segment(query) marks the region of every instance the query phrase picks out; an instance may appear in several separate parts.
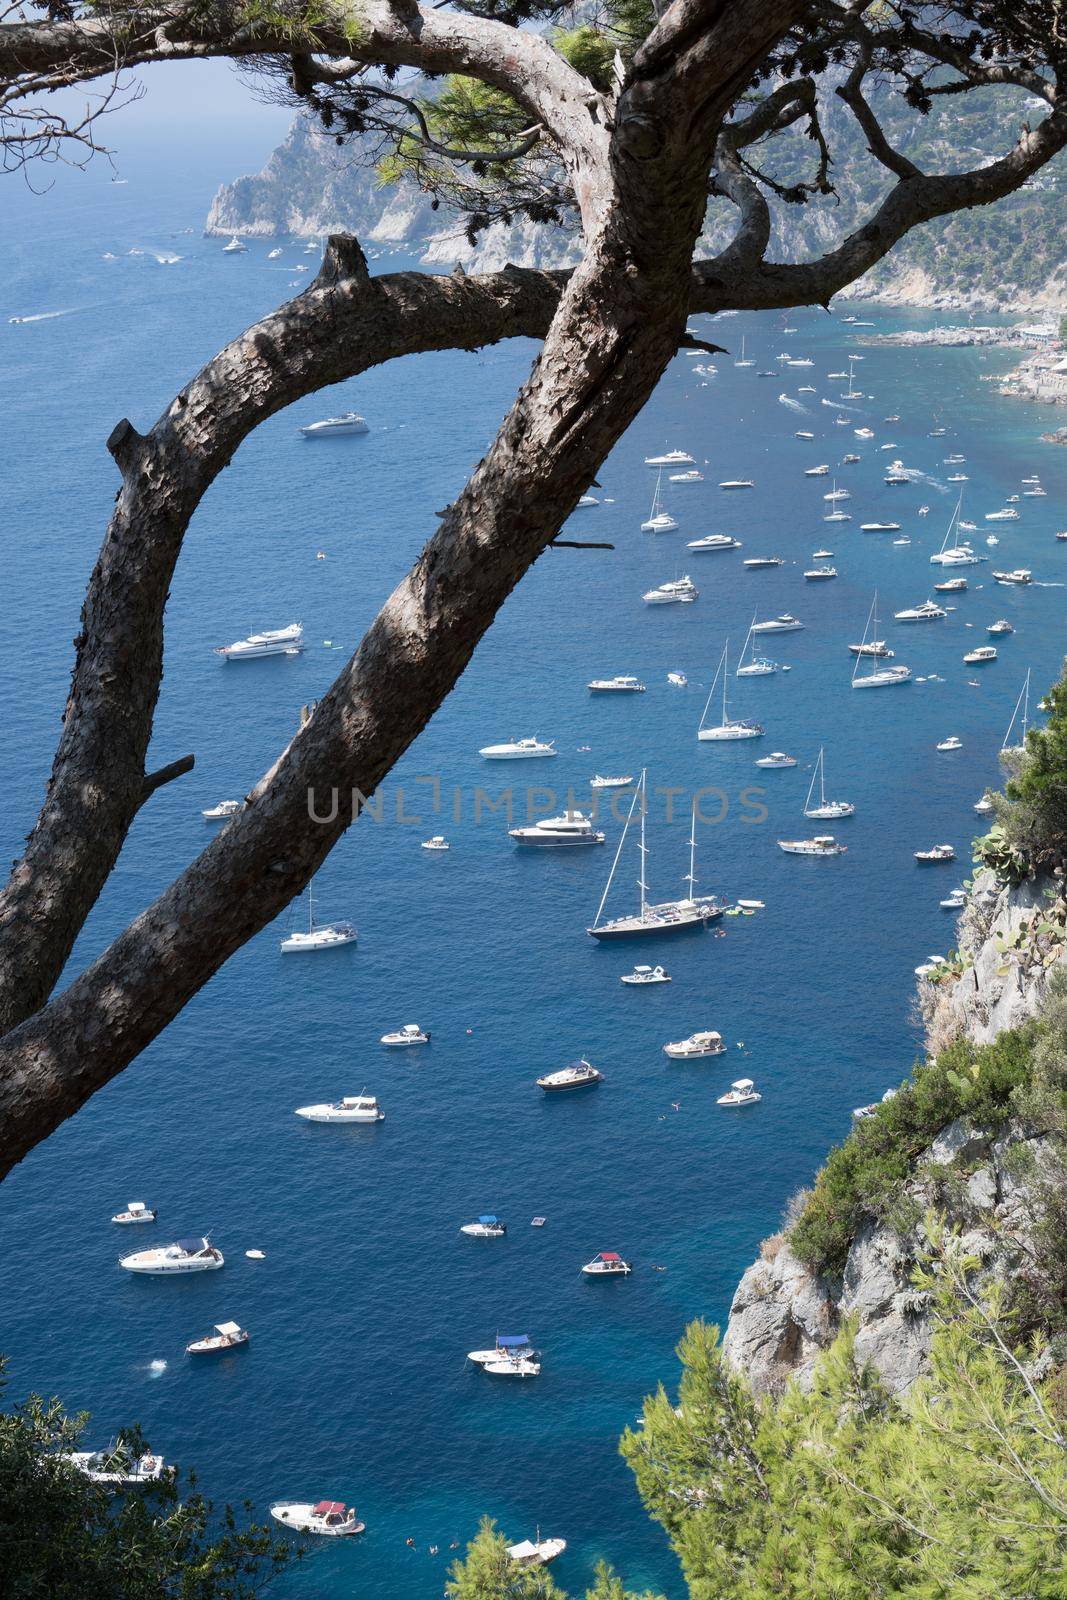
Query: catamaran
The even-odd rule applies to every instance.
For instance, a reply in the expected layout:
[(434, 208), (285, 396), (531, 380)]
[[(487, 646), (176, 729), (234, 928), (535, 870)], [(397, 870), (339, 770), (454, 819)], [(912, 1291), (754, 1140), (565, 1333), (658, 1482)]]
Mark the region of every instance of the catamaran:
[[(764, 731), (761, 725), (749, 719), (734, 719), (730, 717), (727, 706), (728, 646), (727, 640), (701, 716), (697, 737), (700, 741), (721, 742), (752, 738), (762, 736)], [(720, 679), (722, 683), (722, 704), (720, 724), (706, 727), (703, 722)]]
[(876, 590), (865, 629), (863, 641), (857, 652), (851, 683), (852, 689), (885, 686), (907, 682), (912, 676), (910, 668), (904, 665), (876, 668), (869, 672), (861, 674), (859, 670), (868, 651), (867, 644), (869, 632), (874, 641), (877, 630), (877, 592)]
[[(810, 819), (823, 820), (833, 820), (855, 815), (855, 806), (848, 801), (826, 800), (824, 770), (825, 772), (824, 748), (820, 747), (815, 769), (813, 773), (807, 797), (805, 801), (803, 814)], [(819, 784), (819, 803), (813, 806), (812, 801), (816, 779)]]
[[(586, 931), (597, 940), (613, 940), (680, 931), (689, 928), (705, 926), (723, 914), (724, 908), (714, 896), (694, 896), (695, 874), (695, 801), (693, 810), (690, 843), (690, 868), (685, 880), (689, 887), (689, 894), (677, 900), (651, 905), (647, 898), (645, 824), (647, 783), (646, 771), (642, 770), (641, 779), (635, 791), (607, 882), (592, 925)], [(640, 900), (639, 913), (601, 921), (603, 913), (635, 811), (640, 804), (640, 866), (638, 882)]]

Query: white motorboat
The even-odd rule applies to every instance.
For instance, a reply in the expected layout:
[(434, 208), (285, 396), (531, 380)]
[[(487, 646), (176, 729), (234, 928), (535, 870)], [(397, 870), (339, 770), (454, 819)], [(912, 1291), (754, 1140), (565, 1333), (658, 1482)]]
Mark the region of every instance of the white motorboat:
[(490, 1375), (517, 1378), (533, 1378), (539, 1376), (541, 1371), (540, 1362), (523, 1357), (509, 1357), (499, 1360), (483, 1363), (482, 1370)]
[(721, 1034), (713, 1030), (706, 1030), (696, 1032), (684, 1040), (666, 1043), (663, 1047), (663, 1052), (672, 1059), (685, 1060), (701, 1058), (723, 1053), (726, 1047)]
[(233, 1321), (214, 1325), (214, 1333), (187, 1344), (186, 1351), (190, 1355), (223, 1353), (228, 1350), (247, 1345), (249, 1341), (249, 1333)]
[(579, 497), (578, 508), (582, 508), (599, 505), (599, 500), (594, 496), (586, 494)]
[(223, 248), (222, 253), (226, 254), (247, 253), (247, 246), (236, 236), (231, 236), (230, 240)]
[(669, 474), (669, 482), (685, 484), (704, 481), (704, 475), (694, 468), (683, 472)]
[(999, 539), (993, 534), (987, 535), (986, 542), (987, 546), (996, 547), (999, 543)]
[(835, 510), (823, 516), (822, 520), (826, 523), (841, 523), (852, 520), (850, 513), (839, 510)]
[(479, 1238), (499, 1238), (505, 1236), (507, 1232), (506, 1224), (494, 1214), (482, 1214), (475, 1221), (460, 1226), (459, 1231), (467, 1236)]
[(980, 646), (964, 654), (963, 659), (964, 663), (970, 665), (981, 665), (988, 664), (997, 660), (997, 651), (995, 647), (989, 646)]
[(842, 459), (842, 464), (858, 464), (862, 459), (860, 455), (852, 453), (846, 453)]
[(950, 736), (936, 744), (936, 750), (940, 752), (947, 752), (962, 749), (962, 741), (956, 736)]
[(450, 844), (443, 835), (435, 835), (426, 840), (421, 842), (421, 848), (432, 852), (438, 852), (450, 850)]
[(874, 521), (860, 524), (860, 531), (869, 532), (893, 532), (900, 531), (901, 526), (898, 522), (888, 521), (890, 522)]
[(661, 494), (662, 466), (658, 473), (649, 517), (641, 525), (641, 531), (660, 533), (674, 531), (678, 526), (677, 521), (662, 509)]
[(1023, 497), (1047, 497), (1047, 492), (1042, 486), (1036, 485), (1023, 490)]
[(797, 767), (797, 760), (783, 752), (774, 752), (756, 760), (755, 765), (759, 768), (771, 770)]
[(591, 790), (610, 790), (626, 788), (631, 786), (634, 780), (632, 775), (613, 776), (596, 774), (590, 781), (589, 786)]
[(741, 1107), (761, 1102), (762, 1095), (754, 1089), (753, 1079), (744, 1078), (733, 1082), (729, 1091), (717, 1098), (716, 1104), (725, 1107)]
[(126, 1209), (112, 1216), (111, 1220), (113, 1224), (124, 1225), (134, 1225), (152, 1223), (156, 1222), (157, 1214), (156, 1210), (150, 1208), (143, 1202), (136, 1201), (128, 1203)]
[(118, 1490), (141, 1487), (161, 1480), (169, 1471), (162, 1456), (147, 1451), (134, 1460), (127, 1449), (120, 1443), (107, 1449), (95, 1451), (76, 1451), (67, 1453), (64, 1458), (93, 1482), (105, 1488)]
[(926, 850), (913, 852), (916, 862), (922, 864), (932, 864), (953, 861), (955, 857), (955, 850), (951, 844), (941, 844)]
[(483, 747), (478, 752), (485, 760), (503, 760), (554, 758), (558, 753), (553, 746), (553, 741), (542, 742), (535, 737), (528, 737), (517, 740)]
[(962, 909), (967, 903), (967, 892), (962, 888), (957, 888), (939, 902), (939, 906), (943, 909), (956, 910)]
[(904, 609), (894, 614), (894, 620), (903, 623), (913, 623), (930, 622), (945, 618), (947, 614), (945, 610), (930, 599), (918, 606)]
[(823, 561), (832, 559), (834, 552), (827, 549), (822, 549), (813, 552), (812, 559), (815, 561)]
[(794, 437), (806, 441), (813, 441), (815, 437), (813, 432), (803, 430), (795, 432)]
[(743, 677), (773, 675), (778, 669), (778, 664), (770, 659), (753, 654), (746, 659), (751, 644), (752, 628), (755, 623), (757, 613), (754, 612), (752, 622), (748, 631), (735, 673), (735, 677)]
[(814, 838), (801, 840), (777, 840), (778, 846), (783, 852), (797, 855), (818, 857), (839, 855), (847, 852), (847, 846), (837, 843), (832, 836), (815, 836)]
[(365, 1529), (365, 1523), (359, 1519), (355, 1508), (348, 1508), (341, 1502), (323, 1500), (316, 1503), (279, 1503), (270, 1507), (270, 1515), (280, 1523), (304, 1533), (327, 1537), (344, 1537), (362, 1533)]
[(688, 684), (687, 674), (679, 671), (672, 671), (667, 674), (667, 681), (675, 686), (684, 687)]
[(662, 966), (636, 965), (630, 973), (622, 975), (620, 980), (624, 985), (639, 986), (654, 984), (668, 983), (672, 981), (670, 976)]
[(984, 795), (979, 801), (974, 803), (973, 810), (980, 815), (987, 815), (994, 811), (993, 803)]
[(423, 1031), (418, 1024), (407, 1024), (396, 1030), (381, 1036), (380, 1043), (384, 1046), (391, 1048), (404, 1048), (428, 1044), (431, 1037), (429, 1030)]
[(874, 431), (867, 427), (861, 427), (853, 430), (856, 437), (867, 440), (873, 439), (875, 436)]
[(987, 633), (998, 636), (1011, 634), (1015, 631), (1013, 625), (1005, 619), (999, 619), (987, 627)]
[(344, 1096), (336, 1102), (307, 1105), (296, 1109), (294, 1114), (306, 1121), (327, 1124), (359, 1125), (376, 1124), (384, 1119), (384, 1112), (380, 1109), (377, 1099), (364, 1093), (358, 1095)]
[(205, 1237), (193, 1237), (176, 1241), (172, 1244), (142, 1251), (121, 1258), (119, 1265), (128, 1272), (150, 1275), (169, 1276), (220, 1269), (224, 1264), (223, 1254)]
[[(689, 871), (684, 880), (688, 886), (688, 893), (679, 899), (650, 904), (647, 897), (646, 869), (648, 853), (645, 843), (645, 830), (647, 778), (644, 769), (632, 800), (607, 881), (592, 926), (586, 929), (590, 936), (600, 940), (613, 940), (671, 933), (702, 927), (722, 916), (724, 908), (714, 896), (695, 896), (696, 802), (692, 814)], [(639, 878), (640, 901), (638, 913), (600, 921), (604, 910), (637, 807), (640, 811)]]
[(954, 594), (966, 592), (968, 588), (968, 580), (962, 577), (948, 579), (934, 585), (934, 592)]
[(722, 534), (712, 534), (693, 541), (687, 542), (686, 548), (698, 552), (711, 553), (728, 551), (742, 548), (742, 542), (730, 536)]
[(620, 1276), (629, 1275), (632, 1271), (631, 1264), (627, 1263), (617, 1252), (608, 1251), (600, 1253), (591, 1261), (582, 1266), (581, 1271), (585, 1276)]
[(837, 578), (838, 574), (837, 569), (832, 566), (821, 565), (815, 568), (805, 570), (803, 574), (805, 581), (825, 581)]
[(536, 1541), (525, 1540), (507, 1548), (507, 1553), (512, 1561), (520, 1566), (540, 1566), (548, 1564), (564, 1552), (567, 1546), (567, 1541), (561, 1538), (542, 1539), (538, 1529)]
[(895, 652), (887, 646), (885, 641), (873, 640), (867, 643), (849, 645), (849, 652), (856, 656), (862, 656), (891, 659), (895, 656)]
[(769, 557), (750, 558), (743, 560), (742, 564), (746, 569), (755, 570), (778, 567), (784, 565), (784, 558), (773, 556)]
[(776, 618), (760, 622), (754, 622), (751, 627), (751, 634), (778, 633), (801, 630), (805, 625), (789, 613), (784, 613)]
[(504, 1335), (496, 1334), (493, 1348), (469, 1351), (466, 1358), (473, 1363), (484, 1368), (492, 1363), (507, 1360), (522, 1360), (536, 1362), (539, 1358), (539, 1354), (533, 1347), (528, 1335)]
[(305, 438), (315, 438), (340, 435), (363, 434), (369, 431), (368, 424), (363, 416), (354, 412), (348, 412), (328, 418), (300, 427), (299, 431)]
[(642, 597), (646, 604), (662, 604), (693, 603), (699, 596), (699, 592), (690, 577), (686, 575), (679, 579), (666, 582), (645, 593)]
[(250, 634), (246, 639), (237, 641), (228, 646), (216, 648), (215, 652), (228, 662), (255, 659), (282, 654), (298, 654), (304, 650), (302, 623), (295, 623), (279, 629)]
[(829, 464), (820, 464), (816, 466), (805, 470), (804, 476), (814, 477), (828, 475), (830, 470)]
[(677, 466), (691, 467), (695, 466), (695, 459), (689, 454), (680, 450), (673, 450), (663, 454), (644, 458), (645, 465), (659, 468)]
[[(824, 750), (821, 746), (805, 802), (803, 812), (805, 817), (816, 820), (836, 820), (854, 815), (855, 807), (852, 803), (838, 800), (827, 800), (825, 793), (825, 769)], [(812, 802), (816, 780), (819, 784), (819, 803), (813, 806)]]
[(283, 252), (280, 247), (277, 247), (268, 252), (267, 259), (272, 260), (278, 259), (282, 256)]
[(954, 473), (947, 476), (946, 482), (957, 483), (961, 483), (969, 481), (969, 475), (961, 473)]
[(1032, 581), (1032, 572), (1028, 569), (1018, 568), (1010, 571), (993, 571), (991, 575), (995, 582), (1010, 586), (1028, 586)]
[(315, 922), (312, 884), (308, 885), (309, 914), (307, 931), (291, 931), (280, 941), (279, 948), (282, 953), (300, 953), (339, 948), (357, 942), (358, 931), (348, 920), (320, 925)]
[(206, 820), (211, 821), (227, 819), (239, 813), (242, 808), (242, 803), (235, 800), (225, 800), (210, 808), (202, 810), (202, 817)]
[[(735, 719), (730, 716), (727, 705), (728, 645), (727, 641), (713, 680), (697, 731), (698, 740), (704, 742), (717, 742), (734, 741), (762, 736), (764, 730), (760, 724), (749, 719)], [(721, 722), (717, 725), (705, 726), (705, 718), (720, 678), (722, 686)]]
[(646, 685), (632, 675), (617, 675), (609, 679), (593, 680), (586, 685), (589, 691), (595, 693), (620, 693), (629, 694), (646, 692)]
[(722, 490), (737, 490), (746, 489), (754, 487), (754, 480), (724, 480), (717, 486)]
[(988, 522), (1005, 522), (1019, 520), (1020, 516), (1020, 511), (1010, 506), (994, 512), (985, 514), (984, 520)]
[(508, 835), (516, 844), (524, 847), (557, 848), (602, 844), (605, 840), (605, 834), (593, 828), (592, 821), (580, 812), (574, 811), (555, 817), (540, 820), (535, 825), (510, 829)]
[(537, 1086), (547, 1093), (570, 1091), (589, 1087), (603, 1081), (604, 1075), (583, 1058), (570, 1064), (565, 1068), (543, 1075), (536, 1080)]
[(877, 634), (877, 590), (873, 599), (862, 642), (859, 647), (849, 646), (856, 657), (851, 682), (851, 688), (878, 687), (904, 683), (911, 679), (911, 670), (903, 665), (875, 668), (869, 672), (861, 674), (859, 669), (866, 655), (892, 655), (892, 652), (873, 648), (883, 643), (873, 638), (868, 645), (868, 633)]

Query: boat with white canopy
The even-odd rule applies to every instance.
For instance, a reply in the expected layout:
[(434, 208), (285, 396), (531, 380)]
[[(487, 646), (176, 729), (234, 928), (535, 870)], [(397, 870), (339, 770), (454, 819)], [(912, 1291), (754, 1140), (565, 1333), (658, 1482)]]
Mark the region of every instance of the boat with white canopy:
[(229, 1350), (246, 1346), (249, 1341), (249, 1334), (238, 1323), (230, 1321), (215, 1325), (212, 1334), (192, 1342), (186, 1346), (187, 1353), (192, 1355), (222, 1353)]
[(132, 1225), (154, 1223), (157, 1217), (157, 1212), (149, 1207), (142, 1201), (128, 1202), (126, 1209), (114, 1215), (111, 1219), (112, 1223), (120, 1225)]
[(305, 1121), (324, 1124), (362, 1125), (375, 1124), (385, 1119), (376, 1097), (362, 1093), (358, 1095), (344, 1096), (336, 1102), (312, 1104), (297, 1108), (294, 1114)]
[(717, 1098), (717, 1105), (725, 1107), (741, 1107), (761, 1102), (762, 1095), (754, 1089), (753, 1079), (744, 1078), (733, 1082), (729, 1091)]
[(278, 1503), (270, 1507), (270, 1514), (277, 1521), (300, 1532), (323, 1537), (346, 1537), (362, 1533), (365, 1529), (365, 1523), (359, 1519), (355, 1509), (346, 1507), (345, 1503), (323, 1500), (316, 1503)]

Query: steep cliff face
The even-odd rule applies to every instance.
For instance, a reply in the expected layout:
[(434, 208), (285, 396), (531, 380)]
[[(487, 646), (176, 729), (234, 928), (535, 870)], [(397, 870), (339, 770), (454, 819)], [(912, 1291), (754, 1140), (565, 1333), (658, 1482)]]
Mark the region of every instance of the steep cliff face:
[[(924, 1300), (909, 1283), (912, 1266), (923, 1245), (921, 1218), (933, 1206), (961, 1229), (966, 1247), (993, 1272), (1007, 1276), (1029, 1255), (1040, 1188), (1057, 1170), (1062, 1153), (1058, 1139), (1011, 1122), (994, 1135), (958, 1117), (914, 1159), (895, 1225), (869, 1217), (857, 1230), (840, 1276), (816, 1276), (791, 1253), (788, 1228), (763, 1244), (760, 1258), (745, 1273), (734, 1297), (724, 1341), (726, 1356), (761, 1392), (778, 1392), (790, 1377), (809, 1382), (817, 1357), (832, 1341), (845, 1317), (857, 1319), (856, 1355), (872, 1361), (893, 1393), (907, 1388), (921, 1371), (930, 1338)], [(931, 1050), (961, 1035), (980, 1046), (1037, 1014), (1046, 996), (1051, 965), (1027, 938), (1048, 903), (1049, 882), (1027, 883), (1016, 889), (998, 887), (991, 871), (977, 875), (957, 929), (963, 972), (934, 983), (920, 979), (919, 1005), (928, 1027)]]

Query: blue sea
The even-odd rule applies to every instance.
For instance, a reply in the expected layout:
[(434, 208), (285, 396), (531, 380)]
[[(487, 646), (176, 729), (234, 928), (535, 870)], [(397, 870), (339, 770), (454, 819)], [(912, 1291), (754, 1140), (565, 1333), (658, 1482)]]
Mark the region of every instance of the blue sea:
[[(1028, 667), (1038, 696), (1058, 672), (1064, 648), (1067, 454), (1037, 442), (1052, 413), (996, 395), (1005, 352), (870, 347), (844, 314), (888, 330), (946, 320), (921, 313), (847, 307), (696, 321), (705, 335), (736, 352), (743, 333), (756, 368), (681, 354), (600, 474), (599, 505), (575, 513), (569, 532), (615, 550), (546, 552), (495, 621), (468, 672), (382, 789), (382, 816), (353, 826), (317, 877), (317, 911), (358, 923), (357, 947), (304, 959), (279, 954), (286, 917), (254, 939), (137, 1062), (19, 1167), (0, 1189), (4, 1258), (2, 1331), (13, 1396), (41, 1390), (92, 1413), (89, 1444), (134, 1421), (218, 1501), (339, 1498), (358, 1505), (367, 1534), (313, 1553), (276, 1586), (284, 1597), (437, 1595), (450, 1553), (488, 1512), (514, 1540), (541, 1532), (568, 1539), (557, 1578), (579, 1592), (603, 1556), (637, 1589), (683, 1590), (664, 1536), (646, 1519), (615, 1445), (650, 1390), (677, 1380), (676, 1343), (690, 1318), (724, 1321), (738, 1277), (860, 1105), (902, 1080), (916, 1054), (912, 968), (955, 942), (939, 898), (968, 875), (975, 800), (998, 775), (997, 755)], [(146, 806), (70, 964), (80, 970), (210, 837), (201, 809), (247, 791), (295, 730), (301, 706), (323, 692), (486, 448), (536, 350), (518, 340), (486, 351), (406, 358), (298, 404), (254, 433), (205, 499), (190, 528), (169, 603), (165, 674), (152, 761), (196, 751), (196, 769)], [(148, 145), (127, 154), (121, 185), (100, 165), (37, 196), (10, 178), (0, 258), (0, 400), (5, 418), (3, 680), (7, 783), (0, 844), (10, 860), (33, 823), (58, 733), (82, 596), (118, 481), (103, 440), (122, 415), (143, 429), (215, 348), (309, 280), (301, 240), (272, 263), (264, 240), (233, 257), (199, 232), (214, 186), (249, 165), (237, 135), (190, 148), (178, 172)], [(515, 786), (518, 822), (530, 783), (585, 803), (590, 774), (648, 769), (650, 786), (679, 790), (670, 822), (662, 794), (650, 805), (648, 877), (655, 898), (683, 892), (690, 793), (708, 787), (696, 865), (702, 891), (764, 900), (765, 910), (662, 945), (599, 946), (587, 936), (621, 830), (608, 814), (604, 848), (545, 856), (513, 849), (503, 812), (475, 817), (475, 793)], [(979, 523), (1036, 471), (1049, 498), (1027, 500), (942, 624), (906, 629), (889, 614), (927, 598), (955, 494), (943, 456), (966, 455), (965, 513)], [(791, 672), (731, 682), (731, 710), (766, 725), (762, 741), (709, 747), (694, 735), (726, 639), (737, 653), (754, 611), (796, 613), (805, 631), (761, 642)], [(171, 1283), (132, 1279), (116, 1265), (121, 1250), (208, 1230), (227, 1258), (223, 1272)], [(849, 853), (828, 862), (785, 857), (775, 840), (813, 831), (801, 813), (818, 747), (825, 745), (829, 790), (857, 807), (836, 829)], [(854, 695), (847, 644), (860, 639), (876, 586), (885, 636), (922, 683)], [(497, 1332), (527, 1332), (544, 1354), (538, 1382), (496, 1383), (464, 1360)], [(679, 533), (642, 534), (655, 480), (642, 458), (673, 447), (693, 453), (706, 481), (663, 487)], [(224, 666), (211, 647), (300, 619), (309, 645), (300, 657)], [(366, 1089), (380, 1098), (387, 1120), (371, 1130), (306, 1126), (293, 1107)], [(556, 741), (555, 761), (502, 769), (480, 760), (480, 745), (533, 734)], [(593, 1093), (545, 1098), (533, 1080), (583, 1054), (606, 1075)], [(252, 1330), (247, 1350), (194, 1364), (184, 1345), (226, 1318)], [(703, 1027), (721, 1030), (730, 1054), (699, 1065), (670, 1064), (661, 1045)], [(367, 436), (307, 443), (296, 426), (351, 406), (369, 418)], [(642, 592), (688, 571), (701, 589), (693, 606), (647, 608)], [(995, 664), (975, 672), (961, 660), (1001, 615), (1015, 622)], [(851, 492), (852, 523), (824, 524), (829, 479), (802, 476), (822, 461)], [(131, 1198), (157, 1206), (160, 1222), (131, 1241), (107, 1220)], [(633, 1259), (630, 1279), (591, 1284), (578, 1269), (603, 1248)], [(743, 1115), (717, 1110), (715, 1097), (740, 1074), (755, 1078), (763, 1103)], [(634, 960), (663, 960), (675, 981), (643, 992), (619, 984)], [(427, 1049), (388, 1053), (378, 1036), (411, 1020), (433, 1031)], [(589, 678), (637, 673), (646, 695), (593, 699)], [(608, 910), (635, 907), (637, 859), (629, 841)], [(458, 1225), (489, 1209), (509, 1222), (504, 1241), (469, 1240)], [(684, 544), (711, 531), (737, 535), (742, 552), (700, 556)], [(801, 574), (819, 546), (833, 550), (837, 581), (806, 585)], [(1032, 567), (1032, 588), (998, 589), (989, 565)], [(918, 869), (912, 851), (948, 840), (957, 865)], [(853, 352), (859, 400), (839, 427), (840, 379)], [(911, 545), (857, 531), (861, 520), (900, 520)], [(881, 481), (895, 455), (926, 476), (905, 489)], [(798, 757), (795, 770), (759, 773), (753, 760), (775, 749)], [(782, 568), (748, 573), (743, 556), (782, 554)], [(446, 855), (419, 849), (432, 832), (450, 839)], [(739, 797), (763, 788), (763, 823)], [(744, 476), (756, 487), (730, 495), (717, 483)], [(375, 271), (408, 263), (382, 252)], [(815, 364), (785, 368), (783, 350)]]

